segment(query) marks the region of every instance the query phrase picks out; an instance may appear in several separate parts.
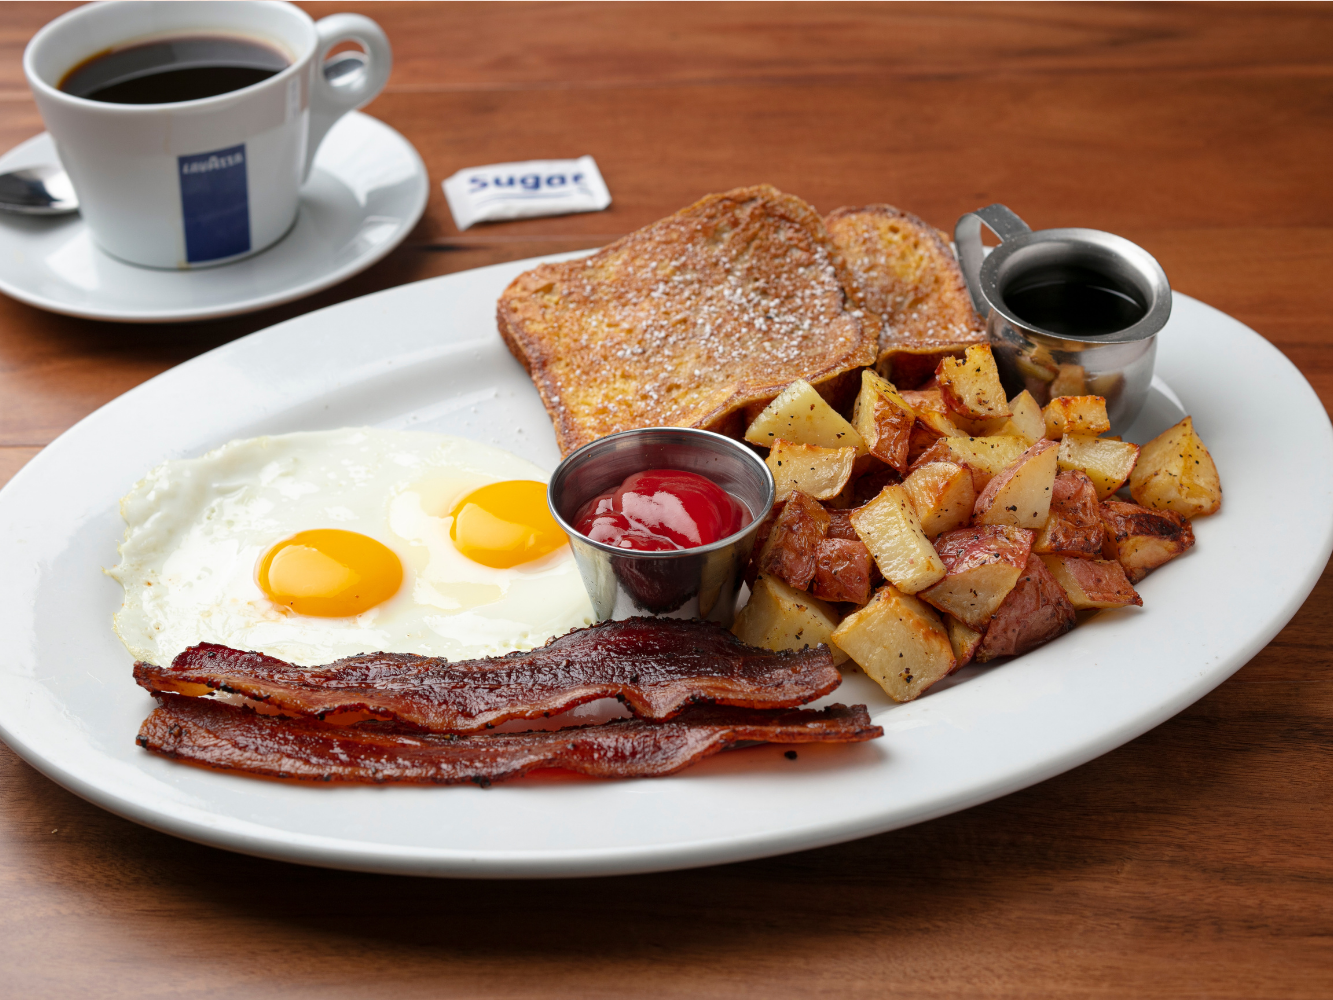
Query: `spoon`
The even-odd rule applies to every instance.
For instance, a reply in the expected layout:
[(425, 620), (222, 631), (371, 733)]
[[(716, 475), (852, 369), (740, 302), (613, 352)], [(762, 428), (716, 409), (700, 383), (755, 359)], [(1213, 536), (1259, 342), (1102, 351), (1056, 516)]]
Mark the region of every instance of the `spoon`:
[(0, 174), (0, 211), (31, 215), (60, 215), (79, 211), (79, 203), (68, 175), (61, 167), (54, 165), (39, 165)]

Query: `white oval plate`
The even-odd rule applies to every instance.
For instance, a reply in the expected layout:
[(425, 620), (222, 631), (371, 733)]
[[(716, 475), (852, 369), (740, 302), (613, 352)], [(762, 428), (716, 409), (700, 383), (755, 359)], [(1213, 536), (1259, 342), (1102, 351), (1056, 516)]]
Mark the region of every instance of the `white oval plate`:
[[(415, 147), (391, 127), (368, 115), (352, 111), (335, 124), (319, 148), (310, 175), (302, 190), (296, 224), (277, 244), (252, 257), (231, 264), (193, 270), (169, 270), (140, 267), (112, 257), (97, 246), (81, 216), (33, 217), (0, 213), (0, 292), (42, 309), (79, 317), (120, 322), (171, 322), (204, 320), (251, 312), (314, 294), (370, 267), (402, 242), (424, 213), (430, 180)], [(0, 172), (59, 161), (51, 136), (44, 132), (0, 156)]]
[(915, 823), (1006, 794), (1081, 764), (1155, 726), (1211, 690), (1260, 650), (1300, 607), (1333, 548), (1333, 429), (1310, 385), (1280, 353), (1250, 329), (1199, 302), (1179, 295), (1159, 348), (1157, 389), (1132, 436), (1142, 440), (1178, 419), (1172, 389), (1212, 450), (1226, 491), (1222, 513), (1196, 521), (1197, 548), (1141, 583), (1144, 608), (1107, 612), (1028, 656), (965, 675), (911, 704), (895, 706), (864, 676), (851, 675), (833, 699), (868, 703), (886, 737), (858, 746), (802, 747), (795, 762), (771, 745), (732, 751), (667, 779), (628, 781), (536, 778), (493, 787), (313, 787), (266, 782), (180, 765), (139, 750), (133, 736), (154, 703), (131, 679), (131, 660), (109, 628), (120, 590), (100, 569), (114, 564), (122, 528), (117, 501), (146, 470), (166, 458), (192, 456), (236, 437), (362, 424), (451, 432), (502, 446), (549, 469), (558, 459), (551, 428), (532, 385), (495, 334), (494, 303), (507, 282), (537, 261), (522, 261), (403, 286), (309, 314), (243, 338), (158, 376), (90, 415), (40, 453), (0, 494), (0, 643), (0, 736), (30, 763), (64, 787), (124, 817), (200, 842), (267, 857), (360, 870), (447, 876), (528, 877), (644, 872), (748, 859), (838, 842)]

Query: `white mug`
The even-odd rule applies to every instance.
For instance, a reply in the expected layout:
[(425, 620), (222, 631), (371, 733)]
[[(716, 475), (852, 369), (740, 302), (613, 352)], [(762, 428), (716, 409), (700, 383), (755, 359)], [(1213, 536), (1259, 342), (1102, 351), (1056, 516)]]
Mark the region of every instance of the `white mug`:
[[(391, 69), (392, 53), (384, 32), (370, 18), (340, 13), (315, 22), (295, 5), (267, 0), (193, 0), (189, 2), (113, 2), (92, 4), (72, 10), (43, 27), (26, 46), (23, 70), (79, 199), (81, 212), (96, 242), (110, 254), (135, 264), (161, 268), (193, 268), (226, 263), (259, 252), (279, 240), (295, 223), (301, 188), (322, 138), (342, 115), (369, 102), (382, 90)], [(77, 97), (57, 89), (66, 73), (102, 52), (154, 39), (219, 34), (250, 38), (280, 50), (290, 62), (284, 70), (256, 84), (208, 98), (164, 104), (113, 104)], [(325, 61), (332, 47), (352, 40), (365, 49), (364, 59), (337, 61), (340, 72), (325, 74)]]

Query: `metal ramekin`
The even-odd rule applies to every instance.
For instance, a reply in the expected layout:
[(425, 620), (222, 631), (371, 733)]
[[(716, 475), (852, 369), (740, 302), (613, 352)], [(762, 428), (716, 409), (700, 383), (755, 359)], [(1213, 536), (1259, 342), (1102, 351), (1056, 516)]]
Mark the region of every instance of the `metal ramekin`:
[[(1147, 251), (1118, 235), (1078, 227), (1033, 231), (1007, 207), (997, 203), (960, 217), (954, 232), (960, 263), (979, 314), (986, 319), (988, 336), (1003, 385), (1010, 396), (1026, 388), (1042, 407), (1049, 401), (1051, 386), (1062, 365), (1075, 366), (1084, 376), (1084, 386), (1073, 393), (1104, 396), (1112, 433), (1119, 434), (1133, 422), (1147, 398), (1153, 374), (1157, 335), (1169, 319), (1172, 303), (1171, 287), (1161, 266)], [(1052, 332), (1019, 318), (1006, 303), (1005, 295), (1035, 270), (1054, 272), (1074, 268), (1101, 274), (1132, 290), (1144, 310), (1140, 320), (1116, 332), (1080, 336)], [(987, 256), (980, 243), (983, 224), (1003, 241)]]
[[(771, 510), (775, 494), (774, 480), (764, 461), (746, 445), (717, 433), (684, 428), (664, 427), (626, 431), (597, 440), (570, 454), (557, 468), (548, 486), (548, 503), (555, 518), (568, 535), (598, 621), (649, 615), (709, 619), (730, 626), (736, 611), (736, 601), (758, 526)], [(743, 530), (709, 545), (674, 551), (632, 551), (594, 541), (576, 531), (573, 523), (581, 507), (594, 497), (619, 485), (632, 473), (665, 467), (704, 475), (739, 500), (749, 509), (753, 519)]]

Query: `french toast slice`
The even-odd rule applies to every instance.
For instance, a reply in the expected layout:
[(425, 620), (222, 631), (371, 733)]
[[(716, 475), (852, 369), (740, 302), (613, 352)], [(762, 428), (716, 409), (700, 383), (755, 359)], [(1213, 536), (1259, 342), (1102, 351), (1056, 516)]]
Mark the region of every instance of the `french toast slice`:
[(882, 323), (876, 369), (900, 389), (912, 389), (930, 379), (943, 356), (961, 356), (968, 345), (986, 341), (985, 324), (977, 314), (957, 260), (945, 238), (936, 229), (915, 216), (889, 205), (876, 204), (858, 208), (844, 207), (831, 212), (824, 221), (850, 276), (849, 291), (859, 307), (878, 316)]
[(696, 426), (740, 437), (746, 407), (763, 406), (797, 378), (825, 387), (840, 383), (839, 377), (875, 363), (880, 323), (855, 305), (844, 289), (847, 277), (817, 210), (800, 199), (761, 184), (709, 196), (663, 220), (636, 231), (584, 259), (540, 266), (517, 277), (499, 298), (496, 321), (507, 346), (528, 371), (550, 415), (563, 454), (611, 433), (644, 426)]

